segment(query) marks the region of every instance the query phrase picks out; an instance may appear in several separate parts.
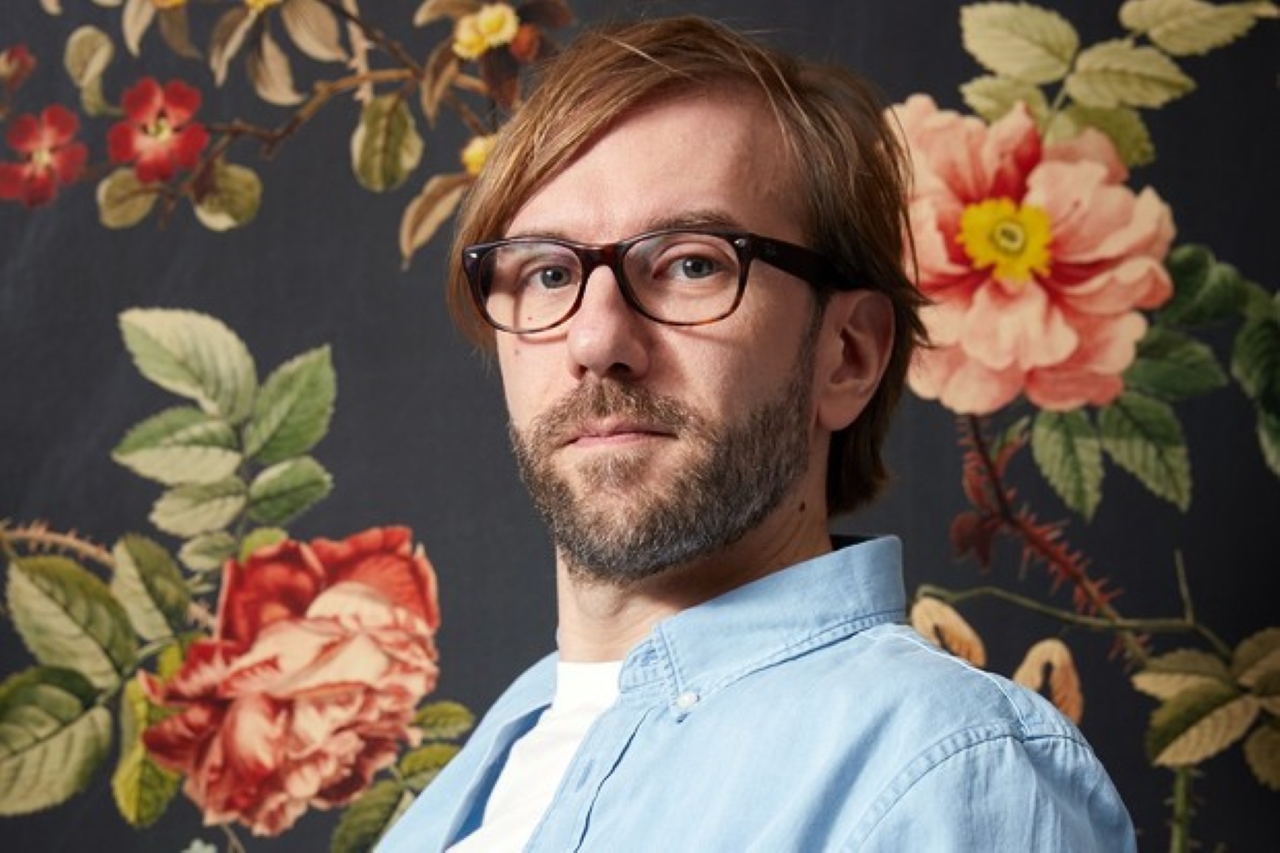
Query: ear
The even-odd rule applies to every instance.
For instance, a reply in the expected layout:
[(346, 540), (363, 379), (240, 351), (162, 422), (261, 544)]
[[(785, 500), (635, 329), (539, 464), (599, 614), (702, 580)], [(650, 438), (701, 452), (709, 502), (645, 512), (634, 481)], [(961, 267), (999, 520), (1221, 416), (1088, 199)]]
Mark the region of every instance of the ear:
[(826, 307), (815, 357), (815, 380), (814, 399), (818, 426), (832, 432), (845, 428), (859, 416), (875, 392), (884, 373), (892, 350), (895, 332), (892, 304), (885, 294), (869, 290), (840, 291), (830, 298)]

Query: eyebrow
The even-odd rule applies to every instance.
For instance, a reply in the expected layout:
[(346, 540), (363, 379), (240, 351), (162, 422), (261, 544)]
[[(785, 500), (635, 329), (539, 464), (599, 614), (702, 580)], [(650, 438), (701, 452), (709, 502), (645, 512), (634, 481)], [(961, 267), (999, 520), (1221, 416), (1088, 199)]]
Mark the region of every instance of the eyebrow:
[[(667, 215), (649, 220), (637, 234), (643, 234), (655, 231), (688, 229), (719, 228), (746, 230), (738, 220), (724, 210), (712, 208), (706, 208)], [(563, 240), (570, 242), (582, 242), (569, 236), (568, 232), (561, 229), (542, 229), (532, 228), (504, 235), (504, 239), (521, 238), (545, 238)], [(622, 240), (636, 235), (629, 235)]]

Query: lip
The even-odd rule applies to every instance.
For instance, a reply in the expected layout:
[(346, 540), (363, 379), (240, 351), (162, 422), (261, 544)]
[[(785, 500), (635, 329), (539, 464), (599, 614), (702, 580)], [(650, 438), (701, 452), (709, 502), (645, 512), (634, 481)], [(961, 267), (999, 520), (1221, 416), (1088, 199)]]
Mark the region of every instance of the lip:
[(587, 447), (616, 445), (656, 438), (668, 438), (674, 435), (669, 429), (657, 425), (635, 421), (610, 419), (602, 421), (593, 421), (581, 424), (568, 431), (564, 442), (565, 446)]

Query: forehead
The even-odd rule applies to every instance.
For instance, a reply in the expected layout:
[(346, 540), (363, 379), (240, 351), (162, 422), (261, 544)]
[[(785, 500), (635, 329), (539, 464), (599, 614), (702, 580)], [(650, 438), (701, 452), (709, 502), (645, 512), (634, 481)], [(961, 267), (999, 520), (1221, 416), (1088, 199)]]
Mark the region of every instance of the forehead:
[(546, 234), (594, 242), (622, 239), (649, 229), (697, 221), (735, 226), (783, 238), (801, 238), (803, 214), (795, 169), (774, 111), (761, 95), (739, 88), (718, 87), (654, 100), (623, 114), (595, 137), (520, 206), (507, 229), (507, 235)]

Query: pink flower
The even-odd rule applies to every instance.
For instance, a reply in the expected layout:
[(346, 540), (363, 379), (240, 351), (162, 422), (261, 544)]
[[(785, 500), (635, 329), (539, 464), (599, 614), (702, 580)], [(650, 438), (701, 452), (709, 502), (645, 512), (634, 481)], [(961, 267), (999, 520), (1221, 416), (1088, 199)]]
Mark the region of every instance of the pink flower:
[(1150, 188), (1136, 194), (1124, 185), (1128, 174), (1109, 139), (1091, 128), (1065, 144), (1045, 145), (1027, 110), (1021, 106), (989, 126), (978, 119), (938, 109), (932, 99), (918, 94), (896, 109), (913, 161), (915, 183), (910, 208), (922, 292), (933, 301), (923, 315), (935, 346), (918, 354), (909, 379), (914, 392), (960, 413), (987, 414), (1024, 395), (1037, 407), (1067, 411), (1085, 404), (1105, 405), (1123, 391), (1122, 377), (1148, 324), (1138, 310), (1158, 307), (1172, 296), (1172, 283), (1162, 263), (1175, 233), (1170, 210)]
[(378, 771), (393, 763), (402, 742), (416, 743), (421, 734), (410, 725), (417, 703), (435, 687), (438, 672), (434, 633), (439, 624), (435, 573), (420, 547), (414, 550), (407, 528), (374, 528), (340, 541), (286, 542), (257, 551), (244, 562), (229, 562), (225, 569), (215, 637), (193, 643), (180, 670), (165, 683), (143, 672), (142, 683), (152, 701), (178, 712), (143, 732), (145, 745), (157, 763), (187, 775), (184, 791), (202, 809), (206, 825), (239, 820), (259, 835), (276, 835), (288, 829), (310, 807), (329, 808), (346, 804), (364, 790)]
[(78, 118), (61, 105), (51, 105), (45, 109), (39, 118), (30, 114), (19, 115), (13, 122), (5, 135), (10, 147), (22, 156), (22, 161), (0, 163), (0, 199), (21, 200), (30, 208), (48, 203), (55, 197), (59, 186), (74, 183), (83, 172), (88, 153), (85, 145), (72, 141), (78, 128)]
[(191, 121), (201, 102), (200, 92), (179, 80), (170, 81), (162, 90), (156, 79), (147, 77), (125, 92), (121, 103), (127, 118), (112, 127), (108, 135), (109, 157), (115, 163), (135, 162), (135, 175), (140, 182), (168, 181), (179, 168), (193, 169), (210, 137), (203, 125)]

